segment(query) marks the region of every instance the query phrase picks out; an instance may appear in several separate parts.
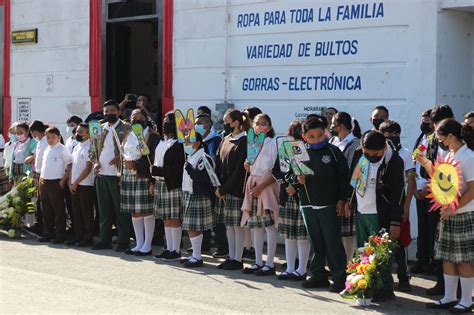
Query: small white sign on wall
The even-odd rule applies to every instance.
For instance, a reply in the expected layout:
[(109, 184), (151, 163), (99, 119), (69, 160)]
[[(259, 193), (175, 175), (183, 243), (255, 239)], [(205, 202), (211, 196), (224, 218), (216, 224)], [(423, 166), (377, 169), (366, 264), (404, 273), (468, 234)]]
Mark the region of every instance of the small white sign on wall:
[(19, 98), (17, 101), (17, 121), (24, 122), (29, 122), (31, 119), (31, 99), (29, 98)]

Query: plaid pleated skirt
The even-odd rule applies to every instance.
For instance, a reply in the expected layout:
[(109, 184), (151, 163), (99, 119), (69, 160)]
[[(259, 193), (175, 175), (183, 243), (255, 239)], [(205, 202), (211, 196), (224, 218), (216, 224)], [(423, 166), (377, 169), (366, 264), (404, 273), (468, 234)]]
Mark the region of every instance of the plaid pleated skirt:
[(434, 251), (435, 249), (435, 259), (446, 261), (453, 263), (467, 263), (474, 264), (474, 212), (466, 212), (452, 215), (446, 220), (439, 223), (435, 240)]
[(279, 210), (279, 216), (278, 231), (285, 239), (296, 240), (307, 240), (308, 236), (305, 224), (300, 210), (299, 205), (292, 196), (288, 196), (285, 206), (281, 206)]
[(341, 236), (344, 237), (348, 237), (356, 235), (356, 227), (355, 212), (356, 211), (352, 210), (352, 215), (349, 217), (344, 217), (346, 216), (341, 217)]
[(9, 179), (7, 174), (5, 168), (1, 167), (0, 170), (0, 196), (1, 196), (7, 193), (10, 189)]
[(250, 228), (263, 228), (268, 227), (274, 225), (273, 213), (269, 210), (264, 210), (264, 212), (261, 216), (257, 216), (257, 210), (258, 202), (257, 198), (253, 198), (252, 203), (252, 209), (250, 212), (250, 216), (247, 222), (246, 226)]
[(188, 192), (183, 192), (183, 200), (184, 210), (182, 226), (184, 230), (200, 231), (204, 231), (209, 230), (213, 228), (213, 213), (211, 197), (199, 195), (192, 194)]
[(157, 180), (155, 186), (154, 207), (154, 211), (155, 217), (162, 220), (166, 220), (177, 219), (182, 220), (183, 216), (183, 193), (181, 188), (174, 189), (170, 191), (168, 191), (166, 184), (164, 180)]
[(121, 206), (120, 208), (121, 212), (130, 213), (153, 213), (154, 205), (153, 201), (153, 196), (149, 192), (149, 180), (145, 178), (138, 177), (137, 175), (132, 173), (124, 172), (122, 175), (120, 185), (120, 198)]
[(13, 178), (15, 179), (23, 177), (25, 175), (27, 175), (24, 172), (23, 164), (21, 164), (13, 163)]
[(227, 193), (225, 196), (225, 203), (221, 200), (217, 201), (218, 213), (218, 218), (222, 221), (216, 221), (219, 223), (223, 223), (227, 226), (232, 227), (240, 227), (240, 224), (242, 216), (242, 211), (241, 209), (243, 201), (243, 198), (236, 197)]

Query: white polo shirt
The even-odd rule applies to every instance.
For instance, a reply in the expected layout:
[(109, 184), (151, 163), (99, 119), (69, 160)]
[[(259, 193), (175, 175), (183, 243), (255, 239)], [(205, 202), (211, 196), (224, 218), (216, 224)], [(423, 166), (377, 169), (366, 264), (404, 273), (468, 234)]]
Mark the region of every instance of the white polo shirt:
[(48, 147), (47, 138), (46, 136), (42, 136), (44, 137), (37, 143), (35, 151), (35, 161), (34, 168), (35, 172), (40, 173), (42, 166), (42, 164), (44, 153), (47, 147)]
[(41, 172), (40, 178), (47, 180), (52, 180), (61, 179), (64, 175), (67, 165), (72, 162), (72, 156), (64, 145), (60, 143), (55, 144), (57, 145), (47, 147), (44, 153), (42, 164)]
[(377, 214), (376, 195), (376, 182), (377, 178), (378, 170), (382, 163), (384, 158), (379, 161), (380, 162), (374, 163), (369, 163), (369, 170), (366, 188), (364, 196), (360, 196), (356, 191), (355, 194), (357, 198), (357, 209), (359, 213), (364, 214)]
[(99, 174), (106, 176), (117, 176), (118, 171), (116, 166), (108, 164), (115, 158), (115, 149), (114, 142), (116, 141), (114, 135), (115, 129), (121, 120), (117, 120), (117, 121), (114, 125), (110, 126), (106, 122), (104, 129), (108, 130), (107, 136), (105, 137), (102, 151), (100, 155), (99, 161), (100, 165), (100, 170)]
[(13, 163), (18, 164), (23, 164), (25, 161), (26, 157), (26, 153), (28, 149), (29, 144), (32, 139), (29, 137), (26, 141), (22, 142), (22, 143), (18, 141), (15, 143), (13, 159)]
[[(474, 152), (470, 149), (469, 149), (465, 143), (454, 155), (454, 160), (461, 163), (459, 166), (462, 172), (463, 180), (461, 191), (461, 195), (465, 193), (468, 187), (468, 182), (474, 181)], [(456, 210), (456, 213), (463, 213), (470, 212), (474, 211), (474, 200), (472, 200), (464, 206)], [(448, 154), (452, 157), (452, 152)]]
[[(88, 140), (77, 144), (74, 148), (72, 155), (71, 179), (71, 183), (75, 183), (77, 179), (82, 173), (86, 167), (89, 160), (89, 151), (91, 146), (91, 142), (92, 141)], [(79, 183), (80, 186), (94, 186), (94, 171), (91, 170), (88, 176)]]

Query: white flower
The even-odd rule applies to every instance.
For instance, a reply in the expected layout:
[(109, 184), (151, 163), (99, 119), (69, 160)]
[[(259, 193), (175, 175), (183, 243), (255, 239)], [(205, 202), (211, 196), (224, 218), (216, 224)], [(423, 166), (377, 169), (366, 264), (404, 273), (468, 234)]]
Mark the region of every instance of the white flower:
[(370, 263), (375, 259), (376, 255), (374, 254), (373, 254), (369, 256), (369, 261)]
[(11, 230), (8, 230), (8, 236), (11, 238), (15, 237), (16, 233), (17, 232), (13, 229), (9, 229)]
[(364, 275), (356, 275), (356, 276), (352, 278), (351, 283), (355, 285), (356, 285), (359, 280), (364, 278)]

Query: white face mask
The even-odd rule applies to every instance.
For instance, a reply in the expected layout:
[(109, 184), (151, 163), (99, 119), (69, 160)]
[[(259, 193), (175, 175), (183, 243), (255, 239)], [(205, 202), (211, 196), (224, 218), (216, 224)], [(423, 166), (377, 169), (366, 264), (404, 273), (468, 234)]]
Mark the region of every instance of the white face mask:
[(71, 137), (73, 132), (74, 127), (69, 127), (69, 125), (66, 129), (66, 131), (67, 137)]
[(193, 145), (184, 145), (184, 150), (187, 155), (191, 155), (195, 152), (194, 151)]

